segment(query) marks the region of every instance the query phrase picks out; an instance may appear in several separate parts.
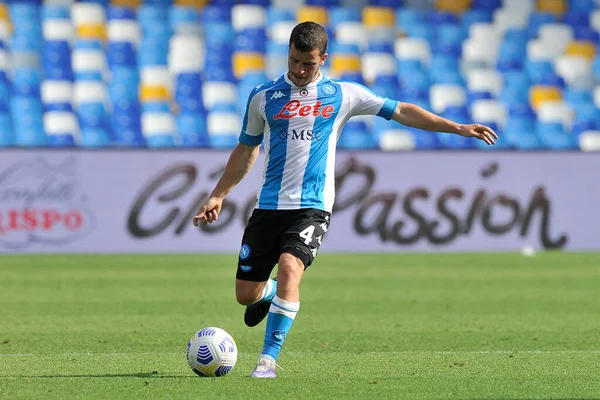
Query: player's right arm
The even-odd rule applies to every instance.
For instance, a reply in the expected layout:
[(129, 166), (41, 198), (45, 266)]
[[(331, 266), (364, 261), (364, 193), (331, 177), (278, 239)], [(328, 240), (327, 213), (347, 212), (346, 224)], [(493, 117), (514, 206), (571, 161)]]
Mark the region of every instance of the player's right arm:
[(240, 142), (232, 152), (226, 165), (224, 172), (208, 199), (199, 209), (197, 213), (193, 218), (193, 224), (197, 227), (200, 220), (203, 224), (212, 222), (217, 220), (221, 209), (223, 200), (233, 189), (247, 174), (251, 169), (255, 162), (259, 153), (259, 145), (250, 146)]
[(261, 104), (264, 97), (259, 94), (260, 85), (250, 93), (238, 144), (231, 154), (228, 161), (224, 172), (208, 199), (199, 209), (197, 213), (193, 218), (193, 223), (196, 227), (200, 221), (204, 224), (213, 222), (217, 220), (222, 206), (223, 200), (247, 174), (251, 169), (257, 158), (264, 134), (265, 122), (261, 110)]

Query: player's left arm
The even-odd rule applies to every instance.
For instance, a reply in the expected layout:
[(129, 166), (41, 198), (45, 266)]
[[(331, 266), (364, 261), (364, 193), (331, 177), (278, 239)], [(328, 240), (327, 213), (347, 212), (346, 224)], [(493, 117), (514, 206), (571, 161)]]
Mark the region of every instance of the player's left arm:
[(398, 103), (391, 119), (403, 125), (429, 131), (451, 133), (466, 137), (472, 137), (483, 141), (489, 145), (493, 145), (498, 137), (496, 133), (489, 127), (479, 124), (461, 124), (444, 118), (436, 114), (430, 112), (414, 104), (399, 102)]

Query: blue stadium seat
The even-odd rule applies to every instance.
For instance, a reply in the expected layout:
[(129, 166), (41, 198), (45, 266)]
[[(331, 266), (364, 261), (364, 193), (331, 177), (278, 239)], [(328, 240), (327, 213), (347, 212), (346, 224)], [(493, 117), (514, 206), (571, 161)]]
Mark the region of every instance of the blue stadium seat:
[(574, 36), (575, 40), (580, 41), (587, 41), (592, 42), (597, 44), (600, 40), (600, 33), (594, 29), (586, 26), (574, 26), (573, 28), (574, 32)]
[(136, 19), (136, 12), (133, 8), (127, 7), (109, 5), (106, 10), (106, 16), (108, 20), (117, 20), (121, 19), (132, 20)]
[(413, 132), (413, 136), (415, 140), (415, 149), (420, 150), (433, 150), (442, 149), (443, 146), (438, 137), (437, 133), (417, 129), (409, 128)]
[(541, 25), (549, 23), (557, 22), (557, 18), (554, 14), (543, 12), (532, 12), (529, 17), (528, 30), (530, 38), (535, 38), (538, 36), (538, 32)]
[(130, 42), (109, 42), (107, 52), (107, 59), (109, 67), (111, 68), (124, 66), (129, 67), (137, 67), (137, 59), (136, 50), (134, 44)]
[(471, 9), (467, 10), (462, 14), (460, 23), (462, 28), (466, 30), (474, 23), (491, 23), (493, 20), (493, 14), (491, 10), (485, 9)]
[(472, 9), (481, 10), (494, 10), (501, 7), (503, 5), (503, 1), (501, 0), (473, 0), (471, 4)]
[(562, 16), (562, 22), (567, 24), (573, 27), (573, 28), (578, 27), (589, 27), (589, 12), (573, 11), (569, 11)]
[(329, 17), (329, 25), (333, 28), (337, 27), (339, 23), (344, 22), (358, 22), (362, 21), (362, 17), (361, 13), (359, 9), (354, 7), (345, 7), (339, 6), (330, 8), (328, 13)]
[(471, 138), (467, 138), (457, 135), (445, 133), (438, 133), (437, 135), (440, 142), (443, 147), (448, 149), (461, 150), (468, 150), (477, 148), (477, 144), (475, 139)]
[(361, 149), (375, 149), (380, 148), (378, 144), (371, 134), (368, 131), (361, 129), (349, 127), (348, 124), (344, 128), (339, 138), (338, 143), (338, 147), (342, 149), (354, 150)]
[(239, 32), (235, 41), (235, 50), (243, 52), (255, 52), (264, 54), (266, 51), (267, 34), (264, 28), (247, 28)]
[(41, 8), (40, 14), (41, 20), (52, 19), (70, 19), (70, 12), (68, 7), (60, 4), (55, 4), (45, 3)]
[(0, 147), (9, 147), (15, 145), (15, 139), (12, 126), (12, 122), (10, 116), (7, 112), (3, 111), (4, 112), (0, 112)]
[(177, 116), (176, 120), (178, 136), (182, 147), (205, 147), (209, 146), (209, 138), (206, 129), (206, 120), (202, 113), (193, 113), (182, 113)]

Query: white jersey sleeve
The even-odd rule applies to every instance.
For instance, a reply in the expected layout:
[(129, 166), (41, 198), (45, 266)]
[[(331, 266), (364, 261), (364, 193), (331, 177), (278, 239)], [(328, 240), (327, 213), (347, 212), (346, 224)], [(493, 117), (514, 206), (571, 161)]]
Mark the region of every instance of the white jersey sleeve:
[(239, 140), (242, 143), (251, 146), (259, 145), (263, 140), (265, 128), (265, 120), (263, 112), (264, 108), (264, 91), (260, 90), (262, 85), (253, 89), (249, 96)]
[(344, 92), (349, 96), (350, 106), (350, 116), (365, 115), (374, 115), (382, 117), (389, 120), (397, 107), (398, 101), (385, 98), (378, 96), (369, 89), (362, 85), (354, 82), (340, 82), (343, 86)]

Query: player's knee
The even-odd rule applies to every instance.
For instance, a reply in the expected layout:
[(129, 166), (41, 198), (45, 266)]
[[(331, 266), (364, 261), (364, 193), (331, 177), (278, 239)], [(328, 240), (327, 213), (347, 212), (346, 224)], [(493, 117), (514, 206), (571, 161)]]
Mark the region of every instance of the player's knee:
[(290, 278), (293, 278), (294, 276), (301, 275), (304, 270), (304, 266), (301, 260), (294, 256), (288, 253), (283, 253), (279, 259), (278, 272), (278, 276), (282, 276)]
[(249, 305), (254, 303), (258, 300), (256, 294), (249, 292), (241, 292), (237, 291), (236, 294), (236, 299), (239, 304), (244, 305)]

